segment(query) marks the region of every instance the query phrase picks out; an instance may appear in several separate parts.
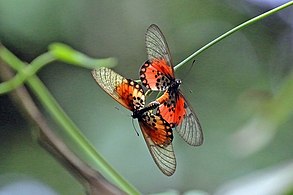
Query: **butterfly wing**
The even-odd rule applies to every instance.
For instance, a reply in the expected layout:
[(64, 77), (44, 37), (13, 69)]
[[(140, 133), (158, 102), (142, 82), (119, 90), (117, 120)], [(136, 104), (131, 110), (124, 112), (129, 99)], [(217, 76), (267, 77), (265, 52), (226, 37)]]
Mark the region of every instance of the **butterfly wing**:
[(148, 58), (151, 62), (152, 61), (160, 59), (164, 59), (166, 61), (166, 65), (170, 66), (173, 74), (174, 71), (173, 70), (171, 58), (169, 49), (167, 43), (163, 34), (157, 25), (153, 24), (148, 27), (148, 28), (145, 35), (145, 41), (147, 52)]
[(140, 78), (144, 86), (150, 89), (162, 91), (166, 89), (171, 83), (174, 78), (174, 71), (170, 54), (168, 46), (164, 36), (160, 30), (159, 27), (153, 24), (146, 30), (145, 40), (148, 58), (148, 59), (142, 66), (140, 70)]
[(159, 97), (156, 101), (160, 103), (159, 109), (157, 111), (158, 114), (162, 116), (168, 123), (174, 126), (176, 126), (181, 123), (185, 115), (186, 110), (185, 112), (184, 104), (185, 100), (181, 96), (179, 93), (175, 92), (169, 88), (167, 91), (165, 91), (163, 95)]
[(140, 109), (144, 107), (145, 103), (145, 97), (144, 92), (141, 85), (140, 85), (136, 82), (130, 79), (127, 79), (118, 74), (112, 70), (108, 68), (104, 67), (100, 67), (102, 68), (92, 70), (92, 74), (94, 78), (101, 88), (107, 93), (114, 99), (122, 105), (128, 109), (132, 111)]
[(158, 167), (165, 175), (170, 176), (175, 172), (176, 166), (176, 160), (174, 152), (172, 143), (173, 135), (171, 126), (164, 120), (160, 116), (152, 114), (149, 110), (149, 112), (144, 113), (139, 121), (139, 124), (145, 140), (149, 150), (154, 160)]
[(161, 97), (156, 100), (161, 103), (160, 107), (158, 108), (157, 113), (162, 116), (162, 118), (172, 125), (183, 139), (189, 144), (193, 146), (200, 146), (203, 142), (203, 134), (202, 129), (197, 116), (193, 111), (191, 107), (180, 91), (175, 92), (171, 90), (167, 90)]
[(181, 93), (180, 94), (181, 98), (184, 99), (184, 103), (185, 113), (184, 117), (182, 121), (176, 128), (176, 130), (183, 139), (189, 144), (193, 146), (201, 146), (204, 140), (203, 135), (202, 128), (199, 122), (199, 120), (196, 114), (190, 105)]

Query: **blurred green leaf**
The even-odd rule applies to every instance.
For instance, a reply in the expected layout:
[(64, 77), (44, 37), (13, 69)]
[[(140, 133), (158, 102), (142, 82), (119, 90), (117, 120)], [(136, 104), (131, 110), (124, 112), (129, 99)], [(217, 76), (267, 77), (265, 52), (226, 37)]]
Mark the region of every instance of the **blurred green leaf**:
[[(43, 54), (35, 59), (31, 64), (25, 67), (19, 71), (17, 75), (10, 80), (2, 83), (0, 83), (0, 95), (11, 91), (23, 84), (23, 82), (31, 76), (35, 74), (43, 67), (51, 62), (55, 60), (59, 60), (73, 65), (77, 65), (77, 66), (91, 69), (104, 66), (107, 67), (112, 67), (116, 66), (117, 62), (116, 58), (94, 59), (89, 57), (84, 54), (73, 49), (67, 45), (60, 43), (54, 43), (49, 46), (51, 52)], [(1, 55), (9, 55), (4, 46), (0, 48)], [(7, 57), (7, 62), (13, 66), (17, 65), (17, 63), (13, 62), (13, 58)]]
[(75, 50), (69, 46), (65, 44), (61, 43), (53, 43), (49, 45), (49, 50), (56, 59), (70, 64), (79, 66), (91, 69), (101, 67), (106, 67), (110, 68), (116, 66), (118, 61), (114, 58), (97, 59), (91, 58), (82, 53)]

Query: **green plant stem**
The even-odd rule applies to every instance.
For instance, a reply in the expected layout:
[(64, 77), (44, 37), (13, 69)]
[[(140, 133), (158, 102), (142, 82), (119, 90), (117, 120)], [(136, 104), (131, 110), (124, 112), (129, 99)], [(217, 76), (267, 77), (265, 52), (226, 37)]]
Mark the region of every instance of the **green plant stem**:
[[(42, 82), (41, 82), (37, 76), (32, 76), (27, 79), (27, 83), (34, 93), (38, 98), (43, 105), (48, 111), (56, 122), (72, 137), (74, 141), (78, 143), (82, 148), (86, 154), (88, 154), (99, 167), (104, 176), (116, 183), (122, 190), (129, 194), (139, 194), (139, 192), (112, 168), (104, 159), (95, 149), (90, 143), (80, 132), (81, 132), (78, 128), (65, 113), (56, 101)], [(0, 45), (0, 57), (10, 66), (17, 71), (21, 71), (26, 65), (8, 50), (4, 47)], [(34, 64), (39, 59), (37, 59), (31, 63)]]
[[(85, 68), (92, 69), (103, 66), (112, 67), (116, 66), (117, 62), (116, 58), (111, 58), (97, 59), (91, 58), (82, 53), (79, 52), (64, 44), (60, 43), (54, 43), (49, 46), (50, 51), (36, 58), (29, 66), (25, 66), (22, 70), (19, 70), (17, 75), (8, 81), (0, 83), (0, 94), (8, 93), (23, 84), (23, 82), (31, 76), (35, 74), (42, 68), (46, 65), (55, 60), (63, 61), (63, 62), (80, 67)], [(8, 64), (16, 64), (12, 66), (16, 66), (18, 62), (13, 62), (13, 59), (8, 59), (12, 61)]]
[(35, 74), (44, 66), (55, 60), (52, 55), (48, 54), (50, 53), (46, 53), (36, 58), (32, 64), (27, 66), (19, 71), (13, 78), (8, 81), (0, 83), (0, 94), (3, 94), (9, 92), (22, 85), (24, 81), (30, 77)]
[(293, 5), (293, 1), (291, 1), (289, 2), (284, 4), (271, 10), (264, 13), (245, 22), (239, 25), (227, 32), (210, 42), (192, 54), (177, 65), (174, 68), (174, 70), (176, 70), (185, 64), (189, 61), (193, 59), (193, 58), (201, 53), (218, 42), (230, 35), (237, 31), (246, 27), (250, 25), (275, 13), (292, 5)]

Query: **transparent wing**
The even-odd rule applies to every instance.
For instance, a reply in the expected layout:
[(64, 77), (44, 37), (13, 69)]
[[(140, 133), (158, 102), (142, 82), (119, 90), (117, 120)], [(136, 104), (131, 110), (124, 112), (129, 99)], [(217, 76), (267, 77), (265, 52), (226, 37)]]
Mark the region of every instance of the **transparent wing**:
[(166, 91), (163, 95), (156, 100), (161, 104), (157, 112), (162, 118), (175, 127), (176, 130), (183, 139), (189, 144), (193, 146), (200, 146), (203, 142), (203, 134), (201, 126), (198, 118), (187, 101), (184, 97), (180, 91), (176, 92), (170, 91), (172, 92)]
[(112, 70), (108, 68), (104, 67), (100, 67), (102, 68), (92, 70), (92, 74), (95, 80), (103, 90), (107, 93), (114, 99), (125, 107), (132, 111), (140, 109), (144, 107), (145, 103), (145, 97), (144, 92), (141, 85), (140, 85), (136, 82), (130, 79), (127, 79), (118, 74)]
[(170, 74), (174, 77), (174, 72), (171, 58), (169, 49), (167, 43), (163, 34), (157, 25), (153, 24), (148, 27), (148, 28), (145, 35), (145, 43), (149, 61), (152, 63), (157, 60), (162, 61), (168, 66), (169, 66), (169, 70)]
[(204, 139), (202, 129), (198, 118), (187, 101), (181, 93), (180, 92), (180, 96), (184, 99), (184, 105), (185, 113), (184, 117), (182, 121), (176, 128), (176, 130), (181, 137), (189, 144), (193, 146), (198, 146), (202, 145)]
[(140, 126), (147, 145), (150, 152), (155, 162), (158, 167), (165, 175), (169, 176), (173, 175), (176, 169), (176, 160), (173, 148), (172, 141), (173, 137), (172, 130), (168, 123), (167, 123), (158, 116), (151, 114), (151, 112), (146, 112), (139, 121)]

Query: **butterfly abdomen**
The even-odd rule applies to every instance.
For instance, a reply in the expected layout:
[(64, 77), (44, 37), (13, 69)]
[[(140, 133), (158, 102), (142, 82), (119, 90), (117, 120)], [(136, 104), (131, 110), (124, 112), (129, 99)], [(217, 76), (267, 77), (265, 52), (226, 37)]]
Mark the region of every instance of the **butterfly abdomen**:
[(156, 101), (152, 101), (154, 102), (151, 102), (145, 107), (141, 109), (134, 110), (132, 116), (134, 118), (140, 118), (143, 114), (144, 113), (151, 110), (155, 109), (159, 107), (160, 103)]

